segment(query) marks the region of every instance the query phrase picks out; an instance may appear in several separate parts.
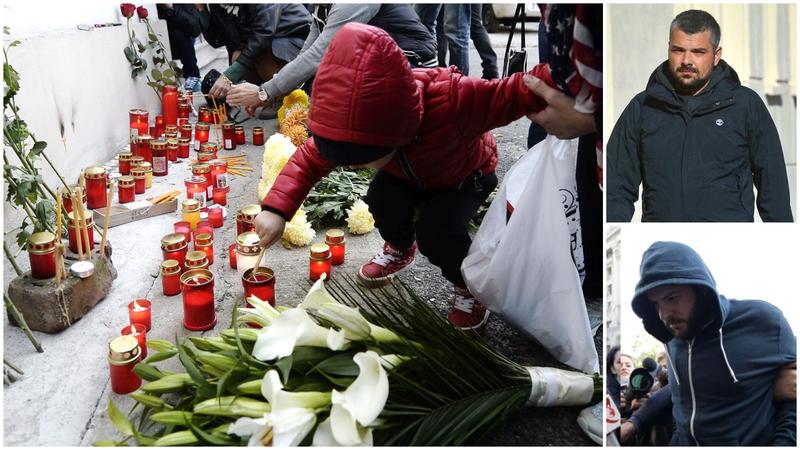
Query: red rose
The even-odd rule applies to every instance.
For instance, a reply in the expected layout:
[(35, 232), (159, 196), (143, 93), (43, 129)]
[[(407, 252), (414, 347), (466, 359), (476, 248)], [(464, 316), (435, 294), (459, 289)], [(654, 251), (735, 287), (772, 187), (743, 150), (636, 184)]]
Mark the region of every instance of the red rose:
[(120, 8), (121, 12), (124, 17), (128, 18), (132, 17), (134, 13), (136, 8), (134, 4), (128, 3), (122, 3), (121, 5), (120, 3)]
[(140, 19), (146, 19), (148, 15), (148, 10), (143, 6), (139, 6), (137, 9), (137, 13)]

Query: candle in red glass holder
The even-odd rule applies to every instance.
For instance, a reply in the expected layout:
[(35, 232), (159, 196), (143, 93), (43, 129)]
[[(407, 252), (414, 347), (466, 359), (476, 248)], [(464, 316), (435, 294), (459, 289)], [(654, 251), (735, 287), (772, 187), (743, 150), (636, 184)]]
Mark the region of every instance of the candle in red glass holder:
[(133, 392), (141, 386), (141, 378), (135, 373), (133, 369), (140, 359), (140, 352), (139, 343), (135, 337), (128, 335), (115, 337), (109, 344), (109, 352), (108, 357), (110, 372), (110, 376), (112, 391), (117, 394), (127, 394)]
[[(241, 234), (237, 236), (237, 247), (236, 251), (237, 269), (237, 273), (240, 279), (246, 270), (255, 267), (262, 249), (259, 244), (260, 238), (254, 231), (250, 231)], [(265, 260), (262, 258), (260, 265), (265, 266)]]
[[(213, 202), (218, 205), (225, 206), (227, 203), (227, 194), (231, 188), (218, 189), (214, 188), (212, 194)], [(221, 215), (220, 217), (220, 225), (221, 223)]]
[(178, 114), (178, 93), (176, 85), (163, 85), (162, 92), (162, 112), (164, 119), (165, 125), (176, 125)]
[(91, 166), (85, 170), (84, 174), (86, 186), (87, 201), (87, 205), (89, 209), (105, 208), (107, 201), (107, 174), (105, 168), (98, 166)]
[(144, 135), (137, 138), (136, 149), (134, 152), (134, 156), (138, 156), (142, 157), (144, 161), (152, 164), (152, 158), (151, 143), (154, 139), (149, 135)]
[(256, 204), (252, 204), (243, 206), (237, 213), (236, 219), (237, 223), (237, 236), (248, 231), (255, 231), (254, 221), (256, 217), (261, 211), (260, 205)]
[(330, 279), (331, 273), (331, 254), (329, 246), (326, 244), (313, 244), (310, 249), (309, 276), (312, 281), (317, 281), (324, 272), (326, 275), (326, 281)]
[(119, 203), (127, 203), (135, 201), (135, 180), (133, 176), (121, 176), (118, 180), (118, 197)]
[(182, 126), (187, 125), (189, 125), (189, 120), (188, 118), (178, 117), (177, 124), (180, 130)]
[(179, 145), (177, 139), (169, 139), (166, 144), (166, 146), (168, 161), (173, 162), (177, 161), (178, 157), (179, 149)]
[(334, 265), (339, 265), (344, 263), (345, 259), (345, 239), (344, 232), (339, 229), (331, 229), (326, 232), (325, 243), (329, 246), (331, 254), (331, 263)]
[[(131, 160), (134, 155), (130, 152), (121, 152), (118, 156), (118, 165), (119, 171), (121, 175), (129, 175), (131, 167)], [(134, 145), (131, 146), (134, 147)]]
[(185, 267), (187, 271), (197, 269), (207, 269), (210, 264), (204, 251), (196, 250), (188, 251), (185, 262)]
[(194, 148), (198, 152), (202, 143), (208, 142), (209, 138), (209, 124), (204, 122), (199, 122), (195, 124), (195, 130), (194, 135), (195, 143)]
[(178, 158), (188, 158), (190, 155), (190, 138), (179, 137), (178, 140)]
[[(205, 187), (206, 201), (212, 201), (213, 197), (213, 188), (211, 176), (211, 170), (209, 164), (204, 162), (199, 162), (191, 165), (193, 166), (191, 168), (193, 176), (200, 176), (204, 177), (206, 181)], [(202, 207), (205, 208), (205, 202), (202, 202)]]
[(196, 199), (200, 203), (201, 207), (205, 204), (206, 196), (206, 188), (207, 182), (205, 177), (201, 176), (192, 176), (185, 179), (184, 182), (186, 189), (186, 195), (187, 199)]
[(173, 228), (174, 226), (174, 232), (182, 234), (184, 237), (186, 242), (189, 242), (191, 239), (191, 224), (187, 221), (179, 221), (174, 223)]
[(135, 167), (131, 169), (131, 174), (134, 180), (134, 190), (135, 194), (141, 194), (145, 193), (146, 187), (146, 170), (142, 167)]
[[(78, 185), (69, 185), (69, 190), (62, 191), (62, 202), (65, 209), (67, 213), (71, 212), (73, 210), (72, 205), (71, 193), (74, 193)], [(84, 190), (82, 194), (82, 202), (85, 206), (86, 202), (86, 191)]]
[(198, 152), (198, 162), (208, 162), (217, 158), (217, 154), (218, 148), (216, 144), (209, 142), (205, 142), (207, 143), (202, 143)]
[[(245, 299), (252, 295), (263, 301), (267, 301), (271, 306), (275, 306), (275, 279), (273, 270), (265, 267), (255, 267), (245, 271), (242, 277), (242, 282), (244, 289)], [(247, 307), (252, 307), (249, 303), (245, 302)]]
[(184, 268), (186, 255), (188, 250), (188, 242), (184, 235), (180, 233), (172, 233), (165, 236), (161, 239), (161, 243), (163, 258), (163, 260), (173, 259), (178, 261), (182, 272)]
[(55, 255), (56, 247), (56, 238), (52, 233), (44, 231), (33, 234), (29, 236), (27, 249), (31, 268), (31, 274), (34, 278), (41, 279), (47, 279), (55, 277), (56, 265), (56, 259)]
[(178, 114), (177, 123), (179, 126), (183, 123), (188, 123), (188, 119), (191, 111), (191, 105), (187, 102), (179, 102), (178, 107)]
[(86, 227), (88, 232), (88, 243), (86, 243), (81, 233), (79, 238), (77, 232), (76, 234), (77, 225), (83, 222), (78, 220), (77, 219), (74, 211), (67, 214), (67, 226), (69, 246), (70, 251), (76, 254), (78, 253), (78, 239), (80, 239), (83, 251), (85, 252), (93, 250), (94, 246), (93, 221), (92, 214), (88, 214), (85, 218)]
[(262, 127), (254, 127), (252, 131), (253, 137), (252, 135), (252, 139), (253, 145), (263, 145), (264, 143), (264, 132)]
[(213, 236), (207, 233), (199, 233), (199, 232), (195, 234), (195, 238), (194, 247), (196, 251), (200, 251), (204, 252), (209, 265), (213, 265), (214, 260), (213, 247)]
[(192, 331), (201, 331), (213, 328), (216, 323), (216, 317), (214, 305), (214, 278), (212, 273), (206, 269), (198, 269), (185, 272), (181, 277), (182, 290), (183, 294), (184, 320), (183, 323), (185, 328)]
[(192, 125), (187, 123), (182, 125), (179, 127), (180, 133), (179, 137), (182, 138), (191, 139), (192, 135)]
[(128, 335), (132, 336), (136, 338), (140, 348), (141, 356), (142, 361), (147, 357), (146, 334), (146, 327), (142, 324), (137, 323), (133, 323), (121, 329), (121, 335), (124, 336)]
[(160, 138), (163, 134), (165, 130), (165, 123), (164, 119), (162, 115), (157, 115), (155, 119), (155, 138)]
[(222, 129), (224, 148), (226, 150), (231, 150), (235, 149), (237, 145), (235, 137), (235, 124), (232, 122), (226, 122), (222, 124)]
[(239, 125), (235, 126), (234, 132), (235, 140), (237, 145), (244, 145), (246, 142), (246, 138), (245, 131), (243, 126), (237, 126)]
[(207, 220), (202, 220), (197, 223), (195, 234), (195, 237), (200, 234), (206, 233), (210, 235), (212, 239), (214, 235), (213, 228), (212, 224)]
[(166, 124), (164, 130), (164, 134), (165, 140), (172, 139), (177, 139), (178, 135), (179, 129), (178, 125), (172, 124)]
[(163, 261), (161, 265), (162, 288), (164, 296), (173, 296), (181, 293), (180, 276), (181, 271), (179, 263), (175, 260), (169, 259), (170, 260)]
[(211, 180), (212, 186), (216, 189), (223, 189), (228, 187), (227, 172), (228, 162), (222, 159), (214, 159), (208, 162), (211, 172)]
[(168, 157), (167, 153), (166, 142), (162, 140), (155, 140), (157, 141), (152, 141), (150, 145), (152, 153), (152, 163), (154, 176), (164, 176), (168, 175)]
[(214, 193), (214, 197), (216, 205), (208, 208), (208, 220), (211, 225), (215, 228), (219, 228), (223, 226), (223, 211), (221, 207), (216, 206), (220, 204), (217, 201), (217, 192), (215, 189)]
[(212, 115), (210, 109), (206, 106), (201, 106), (198, 111), (198, 122), (203, 122), (207, 123), (207, 124), (212, 122)]
[(141, 324), (145, 326), (148, 332), (151, 328), (151, 303), (148, 299), (138, 298), (128, 304), (130, 323), (133, 324)]
[(130, 143), (134, 144), (139, 136), (147, 135), (148, 131), (149, 112), (141, 109), (131, 109), (129, 112), (129, 117)]
[(229, 257), (229, 263), (231, 268), (233, 269), (237, 269), (237, 265), (236, 252), (237, 244), (235, 243), (230, 245), (228, 249)]

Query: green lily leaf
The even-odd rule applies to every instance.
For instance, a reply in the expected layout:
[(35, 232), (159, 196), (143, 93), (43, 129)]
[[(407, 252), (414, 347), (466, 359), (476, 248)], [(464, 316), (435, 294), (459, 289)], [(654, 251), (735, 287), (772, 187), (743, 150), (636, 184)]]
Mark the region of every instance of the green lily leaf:
[(124, 442), (118, 441), (120, 442), (108, 440), (103, 440), (101, 441), (97, 441), (93, 443), (92, 442), (92, 446), (99, 447), (114, 447), (123, 446), (127, 447), (128, 445)]
[(177, 351), (176, 346), (171, 342), (167, 340), (161, 339), (149, 339), (147, 342), (147, 347), (157, 352), (162, 352)]
[(108, 411), (109, 418), (117, 430), (126, 435), (131, 436), (134, 434), (133, 426), (124, 414), (114, 405), (112, 400), (109, 398)]
[(354, 353), (347, 352), (349, 353), (340, 353), (322, 361), (310, 370), (315, 370), (331, 376), (352, 377), (358, 376), (359, 372), (358, 366), (353, 360)]

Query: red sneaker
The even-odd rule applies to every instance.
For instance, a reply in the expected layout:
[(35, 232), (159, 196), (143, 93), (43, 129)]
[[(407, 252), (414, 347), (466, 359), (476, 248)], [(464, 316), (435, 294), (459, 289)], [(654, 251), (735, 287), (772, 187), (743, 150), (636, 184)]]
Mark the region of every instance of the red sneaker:
[(385, 242), (383, 250), (361, 267), (358, 273), (358, 278), (363, 285), (367, 287), (379, 287), (390, 283), (394, 276), (410, 268), (414, 265), (417, 248), (416, 241), (409, 249), (402, 249)]
[(448, 316), (448, 320), (457, 328), (463, 331), (473, 331), (479, 333), (482, 331), (488, 320), (490, 312), (483, 304), (476, 300), (472, 294), (466, 289), (455, 287), (455, 292), (453, 305)]

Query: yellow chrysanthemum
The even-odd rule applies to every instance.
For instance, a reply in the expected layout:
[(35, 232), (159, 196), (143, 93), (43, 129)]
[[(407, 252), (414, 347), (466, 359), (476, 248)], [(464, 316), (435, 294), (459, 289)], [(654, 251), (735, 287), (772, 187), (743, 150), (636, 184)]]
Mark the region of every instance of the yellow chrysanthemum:
[(278, 111), (278, 120), (280, 124), (285, 118), (287, 113), (296, 106), (303, 109), (308, 109), (309, 101), (307, 94), (301, 89), (296, 89), (288, 95), (284, 97), (282, 105)]
[(368, 209), (368, 205), (362, 200), (357, 200), (347, 212), (347, 217), (346, 219), (349, 231), (353, 234), (364, 234), (370, 232), (374, 227), (374, 219)]
[(296, 246), (306, 246), (313, 240), (316, 235), (316, 233), (311, 226), (311, 224), (307, 221), (305, 212), (301, 207), (294, 216), (291, 221), (287, 222), (286, 225), (283, 237), (289, 243)]

